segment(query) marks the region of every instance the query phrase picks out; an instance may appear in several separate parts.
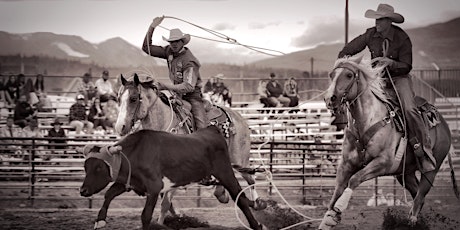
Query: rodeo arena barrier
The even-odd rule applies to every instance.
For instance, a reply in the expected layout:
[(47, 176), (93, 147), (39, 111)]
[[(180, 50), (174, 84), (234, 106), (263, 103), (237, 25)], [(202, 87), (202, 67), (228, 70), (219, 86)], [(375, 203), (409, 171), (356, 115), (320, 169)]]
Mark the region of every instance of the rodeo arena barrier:
[[(336, 169), (341, 156), (341, 148), (343, 131), (337, 131), (335, 126), (330, 124), (333, 118), (320, 97), (312, 101), (306, 101), (295, 108), (263, 108), (256, 105), (255, 94), (243, 93), (249, 91), (243, 88), (239, 91), (233, 90), (235, 104), (233, 108), (238, 111), (247, 121), (251, 131), (251, 167), (263, 169), (267, 172), (256, 173), (256, 189), (261, 198), (279, 201), (286, 201), (290, 204), (324, 206), (328, 204), (334, 190)], [(120, 137), (114, 134), (101, 136), (93, 135), (76, 135), (69, 126), (63, 125), (68, 131), (67, 138), (62, 138), (65, 144), (51, 143), (51, 138), (0, 138), (0, 200), (20, 200), (29, 201), (32, 206), (44, 201), (67, 200), (81, 200), (81, 207), (99, 208), (103, 200), (104, 189), (101, 193), (88, 198), (81, 197), (79, 191), (84, 175), (84, 156), (76, 152), (75, 148), (90, 144), (114, 144)], [(422, 89), (436, 82), (442, 82), (438, 72), (421, 72), (414, 73), (418, 80), (414, 82), (419, 94), (427, 98), (436, 105), (446, 118), (452, 131), (454, 149), (453, 158), (457, 174), (460, 167), (459, 154), (460, 150), (459, 133), (459, 108), (458, 88), (447, 93), (433, 88)], [(352, 199), (353, 203), (365, 205), (378, 205), (382, 204), (395, 205), (411, 199), (393, 177), (380, 177), (359, 186)], [(192, 207), (206, 207), (219, 204), (213, 195), (212, 188), (196, 185), (176, 193), (175, 199), (183, 201)], [(55, 117), (66, 117), (71, 103), (61, 99), (53, 102), (54, 112), (39, 113), (39, 127), (44, 133), (51, 128), (50, 123)], [(442, 167), (436, 178), (434, 186), (428, 197), (452, 196), (450, 177), (447, 167)], [(235, 78), (228, 78), (226, 83), (233, 89), (237, 89), (240, 83), (242, 88), (247, 79)], [(131, 191), (114, 199), (144, 200)], [(6, 116), (12, 113), (11, 109), (3, 108), (1, 112), (1, 126), (5, 125)], [(247, 186), (243, 179), (239, 178), (243, 188)], [(258, 79), (252, 79), (255, 86)], [(444, 98), (443, 93), (449, 95)]]

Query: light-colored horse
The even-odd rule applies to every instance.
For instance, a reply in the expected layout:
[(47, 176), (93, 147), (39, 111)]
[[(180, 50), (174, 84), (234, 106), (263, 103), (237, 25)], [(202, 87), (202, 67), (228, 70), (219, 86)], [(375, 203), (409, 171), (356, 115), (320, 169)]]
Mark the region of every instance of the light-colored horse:
[[(149, 80), (141, 82), (136, 73), (129, 82), (121, 75), (121, 81), (122, 85), (119, 91), (120, 112), (115, 127), (116, 131), (121, 135), (125, 135), (131, 131), (136, 121), (140, 121), (142, 128), (145, 129), (159, 130), (187, 134), (187, 129), (184, 120), (179, 119), (170, 105), (165, 104), (160, 98), (160, 93), (153, 85), (153, 79), (148, 77)], [(240, 168), (239, 172), (249, 185), (253, 185), (255, 182), (253, 175), (254, 171), (249, 168), (250, 142), (250, 130), (244, 118), (238, 113), (226, 107), (222, 107), (229, 116), (232, 124), (229, 130), (227, 141), (231, 163), (233, 164), (234, 168)], [(266, 207), (265, 202), (259, 198), (255, 190), (250, 188), (253, 202), (249, 205), (255, 209), (262, 209)], [(170, 201), (171, 197), (166, 194), (163, 200), (159, 223), (163, 222), (164, 215), (171, 206)], [(225, 192), (221, 185), (217, 185), (215, 194), (218, 198), (220, 192)]]
[[(439, 115), (439, 123), (429, 130), (433, 151), (437, 164), (435, 170), (424, 174), (419, 181), (415, 173), (418, 170), (414, 153), (405, 140), (402, 133), (397, 131), (390, 112), (382, 101), (387, 100), (382, 87), (384, 66), (372, 68), (370, 62), (361, 62), (362, 56), (338, 59), (331, 74), (332, 81), (325, 97), (327, 108), (335, 110), (341, 106), (347, 105), (349, 117), (344, 139), (342, 151), (342, 158), (338, 167), (336, 179), (336, 186), (327, 211), (320, 225), (320, 229), (329, 229), (340, 222), (340, 215), (347, 207), (353, 191), (363, 182), (384, 175), (395, 175), (399, 183), (404, 186), (410, 193), (414, 202), (409, 214), (411, 224), (415, 224), (424, 203), (425, 197), (430, 190), (435, 177), (444, 159), (448, 155), (450, 160), (451, 137), (450, 131), (444, 119)], [(458, 188), (456, 187), (455, 176), (453, 176), (454, 189), (458, 199)], [(452, 165), (450, 161), (451, 172), (453, 174)], [(399, 154), (395, 155), (398, 150)]]

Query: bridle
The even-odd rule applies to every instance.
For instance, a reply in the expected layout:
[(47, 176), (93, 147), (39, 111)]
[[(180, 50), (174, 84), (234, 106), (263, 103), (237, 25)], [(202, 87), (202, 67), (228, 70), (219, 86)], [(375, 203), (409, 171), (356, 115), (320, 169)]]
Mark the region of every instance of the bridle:
[[(354, 84), (358, 85), (359, 83), (359, 73), (361, 72), (358, 67), (358, 72), (357, 72), (353, 69), (347, 66), (340, 65), (336, 67), (331, 71), (333, 72), (337, 69), (346, 69), (353, 73), (353, 78), (348, 84), (340, 99), (340, 103), (341, 105), (346, 103), (347, 99), (347, 95), (348, 96), (350, 91)], [(350, 105), (352, 105), (365, 91), (365, 89), (359, 92), (355, 98), (353, 98), (349, 104)], [(369, 86), (369, 84), (367, 84), (366, 87), (367, 89)]]
[[(138, 84), (137, 89), (137, 103), (135, 109), (132, 114), (131, 123), (131, 127), (133, 127), (134, 126), (136, 121), (139, 120), (138, 115), (142, 101), (141, 90), (142, 84)], [(148, 110), (155, 105), (159, 97), (157, 88), (153, 86), (149, 86), (156, 92), (157, 96), (153, 103), (149, 106)]]

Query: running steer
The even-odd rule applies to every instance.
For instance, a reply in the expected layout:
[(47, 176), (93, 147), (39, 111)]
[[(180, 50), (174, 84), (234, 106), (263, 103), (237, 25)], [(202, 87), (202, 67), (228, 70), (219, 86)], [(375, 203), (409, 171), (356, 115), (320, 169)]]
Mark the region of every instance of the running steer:
[[(230, 161), (226, 141), (215, 126), (210, 126), (188, 135), (177, 135), (161, 131), (141, 130), (125, 137), (113, 146), (96, 146), (88, 145), (81, 151), (87, 156), (84, 164), (86, 175), (80, 190), (81, 195), (87, 197), (99, 192), (107, 186), (111, 181), (116, 181), (106, 192), (103, 206), (99, 212), (95, 228), (104, 227), (108, 208), (111, 201), (117, 196), (132, 189), (139, 195), (146, 196), (146, 202), (141, 217), (143, 229), (148, 229), (152, 218), (152, 214), (160, 192), (165, 192), (166, 200), (170, 192), (179, 187), (199, 181), (207, 176), (212, 175), (222, 184), (229, 193), (234, 201), (241, 190), (242, 190), (234, 174)], [(251, 201), (242, 193), (239, 198), (237, 204), (246, 217), (252, 229), (262, 229), (262, 225), (257, 222), (250, 209)], [(169, 208), (170, 202), (166, 208), (162, 203), (162, 216)]]

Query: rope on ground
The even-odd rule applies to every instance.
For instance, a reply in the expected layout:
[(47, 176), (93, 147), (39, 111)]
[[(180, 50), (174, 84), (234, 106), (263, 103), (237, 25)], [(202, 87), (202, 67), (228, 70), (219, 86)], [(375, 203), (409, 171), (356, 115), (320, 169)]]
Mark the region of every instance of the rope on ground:
[[(271, 184), (275, 188), (276, 192), (286, 205), (292, 210), (307, 220), (281, 229), (284, 230), (288, 229), (307, 223), (315, 221), (320, 221), (323, 219), (318, 219), (307, 216), (303, 214), (292, 206), (285, 198), (280, 192), (276, 185), (273, 181), (273, 174), (265, 169), (264, 173), (268, 181), (253, 184), (248, 186), (240, 191), (235, 200), (235, 214), (239, 222), (243, 226), (247, 229), (251, 229), (250, 227), (246, 226), (240, 218), (238, 214), (238, 208), (237, 204), (240, 196), (244, 191), (257, 185), (266, 184)], [(266, 141), (258, 146), (257, 153), (259, 157), (257, 158), (262, 159), (261, 148), (265, 145), (273, 138), (273, 134), (267, 134), (269, 135)], [(323, 92), (316, 96), (308, 100), (304, 103), (314, 100), (324, 94), (327, 91), (323, 91)], [(260, 162), (259, 168), (260, 167), (266, 168), (263, 160), (259, 160)], [(288, 111), (283, 111), (284, 114), (288, 113)], [(276, 118), (278, 121), (281, 117)]]

